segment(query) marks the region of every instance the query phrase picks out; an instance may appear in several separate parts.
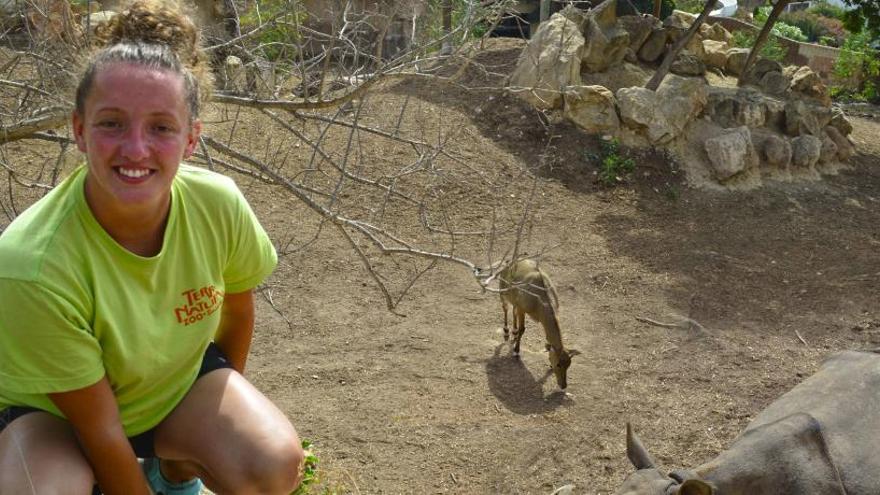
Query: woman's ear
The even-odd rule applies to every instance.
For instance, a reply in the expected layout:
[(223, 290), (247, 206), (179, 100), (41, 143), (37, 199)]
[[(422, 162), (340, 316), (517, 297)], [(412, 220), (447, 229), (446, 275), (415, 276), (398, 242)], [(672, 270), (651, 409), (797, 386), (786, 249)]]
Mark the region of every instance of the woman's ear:
[(199, 119), (195, 119), (192, 123), (187, 137), (187, 142), (186, 147), (184, 151), (183, 159), (188, 159), (193, 153), (197, 144), (198, 144), (202, 128), (202, 123)]
[(77, 147), (81, 152), (86, 153), (87, 149), (84, 134), (84, 121), (76, 110), (73, 110), (71, 118), (72, 128)]

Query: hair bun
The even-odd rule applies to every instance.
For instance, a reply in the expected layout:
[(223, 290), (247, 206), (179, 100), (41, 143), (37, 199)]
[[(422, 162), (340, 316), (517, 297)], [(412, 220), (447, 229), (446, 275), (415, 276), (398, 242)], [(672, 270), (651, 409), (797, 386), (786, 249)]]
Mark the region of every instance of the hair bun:
[(99, 47), (109, 46), (122, 42), (134, 42), (164, 44), (169, 46), (178, 56), (181, 62), (191, 67), (199, 63), (199, 31), (191, 20), (175, 5), (167, 1), (159, 0), (137, 0), (107, 22), (96, 27), (95, 40)]

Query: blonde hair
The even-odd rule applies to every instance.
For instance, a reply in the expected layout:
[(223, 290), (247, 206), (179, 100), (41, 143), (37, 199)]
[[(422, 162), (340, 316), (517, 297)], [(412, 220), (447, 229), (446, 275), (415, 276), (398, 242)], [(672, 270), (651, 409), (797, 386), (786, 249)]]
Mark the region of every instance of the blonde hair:
[(76, 90), (75, 107), (77, 113), (82, 114), (86, 100), (92, 88), (96, 74), (105, 66), (115, 63), (130, 63), (161, 70), (166, 70), (179, 75), (184, 79), (185, 99), (189, 107), (191, 118), (198, 118), (201, 103), (210, 97), (213, 80), (206, 55), (201, 46), (199, 30), (187, 15), (176, 5), (164, 0), (137, 0), (108, 21), (98, 25), (95, 30), (94, 43), (98, 49), (90, 57)]

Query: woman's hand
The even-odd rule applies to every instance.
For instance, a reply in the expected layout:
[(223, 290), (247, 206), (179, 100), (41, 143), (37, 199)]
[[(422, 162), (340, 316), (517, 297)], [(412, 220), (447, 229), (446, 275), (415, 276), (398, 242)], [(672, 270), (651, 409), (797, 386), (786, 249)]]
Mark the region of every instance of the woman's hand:
[(93, 385), (68, 392), (49, 394), (49, 397), (71, 424), (96, 477), (102, 492), (106, 495), (150, 495), (151, 491), (133, 450), (120, 423), (118, 405), (106, 376)]

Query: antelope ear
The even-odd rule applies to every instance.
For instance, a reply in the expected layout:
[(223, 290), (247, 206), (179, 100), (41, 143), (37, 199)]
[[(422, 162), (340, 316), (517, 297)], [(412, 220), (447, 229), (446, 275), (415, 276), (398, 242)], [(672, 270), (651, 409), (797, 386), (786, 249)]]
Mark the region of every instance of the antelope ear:
[(627, 456), (637, 470), (655, 468), (655, 463), (637, 436), (632, 429), (631, 424), (627, 423), (626, 425), (627, 435), (626, 441), (627, 445)]
[(678, 491), (678, 495), (712, 495), (714, 491), (711, 485), (708, 484), (701, 480), (695, 479), (688, 479), (682, 483)]
[(583, 354), (579, 351), (579, 350), (571, 348), (567, 350), (569, 355), (570, 356), (574, 356)]

